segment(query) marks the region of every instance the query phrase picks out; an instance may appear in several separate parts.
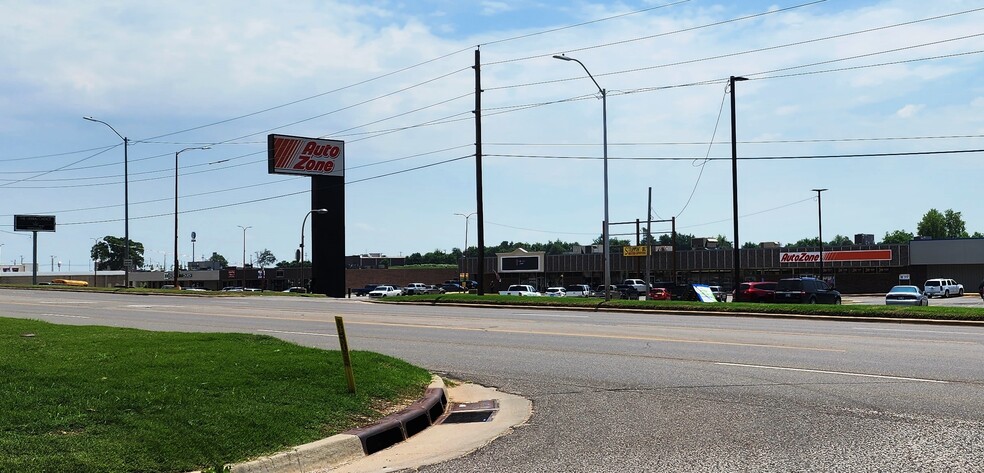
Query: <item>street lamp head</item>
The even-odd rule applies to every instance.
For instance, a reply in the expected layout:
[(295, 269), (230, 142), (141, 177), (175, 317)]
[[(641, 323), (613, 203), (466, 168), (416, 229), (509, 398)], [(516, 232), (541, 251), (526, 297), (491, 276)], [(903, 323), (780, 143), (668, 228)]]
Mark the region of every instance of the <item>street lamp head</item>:
[(571, 58), (570, 58), (563, 55), (553, 55), (553, 58), (566, 61), (571, 61), (575, 59)]
[(812, 191), (817, 192), (822, 192), (828, 190), (827, 188), (814, 188), (816, 189), (812, 189)]
[(748, 78), (740, 76), (733, 76), (732, 75), (731, 80), (736, 81), (745, 81), (749, 80)]
[(324, 208), (319, 208), (321, 209), (316, 209), (312, 210), (312, 212), (320, 214), (323, 214), (328, 212), (328, 210)]

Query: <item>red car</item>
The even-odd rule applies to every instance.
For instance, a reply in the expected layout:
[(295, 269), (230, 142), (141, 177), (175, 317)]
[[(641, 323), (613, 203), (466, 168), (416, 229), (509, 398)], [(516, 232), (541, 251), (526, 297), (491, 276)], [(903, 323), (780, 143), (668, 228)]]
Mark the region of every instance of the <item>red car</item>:
[(776, 291), (778, 282), (746, 282), (740, 284), (734, 293), (733, 302), (772, 302), (774, 299), (774, 292)]
[(651, 288), (648, 295), (650, 300), (671, 300), (671, 293), (664, 288), (657, 288)]

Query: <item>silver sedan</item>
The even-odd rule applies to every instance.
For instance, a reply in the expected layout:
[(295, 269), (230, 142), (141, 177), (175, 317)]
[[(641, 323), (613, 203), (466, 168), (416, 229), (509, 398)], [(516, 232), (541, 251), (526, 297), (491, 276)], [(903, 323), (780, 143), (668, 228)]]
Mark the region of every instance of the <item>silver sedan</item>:
[(918, 286), (904, 285), (899, 285), (893, 287), (885, 297), (886, 305), (903, 305), (928, 306), (928, 298), (921, 290)]

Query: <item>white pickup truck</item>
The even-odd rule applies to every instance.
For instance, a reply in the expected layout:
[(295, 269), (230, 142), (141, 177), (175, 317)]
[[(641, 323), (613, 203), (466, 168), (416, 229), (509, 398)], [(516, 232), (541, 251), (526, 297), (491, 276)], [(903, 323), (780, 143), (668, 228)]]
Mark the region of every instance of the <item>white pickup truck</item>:
[(542, 294), (536, 290), (533, 286), (529, 285), (510, 285), (507, 290), (503, 291), (499, 291), (499, 295), (527, 296), (541, 296)]

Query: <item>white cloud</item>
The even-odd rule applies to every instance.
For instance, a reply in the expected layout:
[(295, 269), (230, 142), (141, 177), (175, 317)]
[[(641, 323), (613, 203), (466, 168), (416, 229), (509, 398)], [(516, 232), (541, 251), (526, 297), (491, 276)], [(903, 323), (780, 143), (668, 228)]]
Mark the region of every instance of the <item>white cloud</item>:
[(506, 2), (497, 1), (485, 0), (481, 2), (482, 8), (482, 15), (489, 16), (494, 15), (512, 10), (514, 8)]
[(896, 112), (896, 116), (903, 118), (911, 118), (915, 116), (918, 112), (924, 108), (924, 105), (907, 104)]

